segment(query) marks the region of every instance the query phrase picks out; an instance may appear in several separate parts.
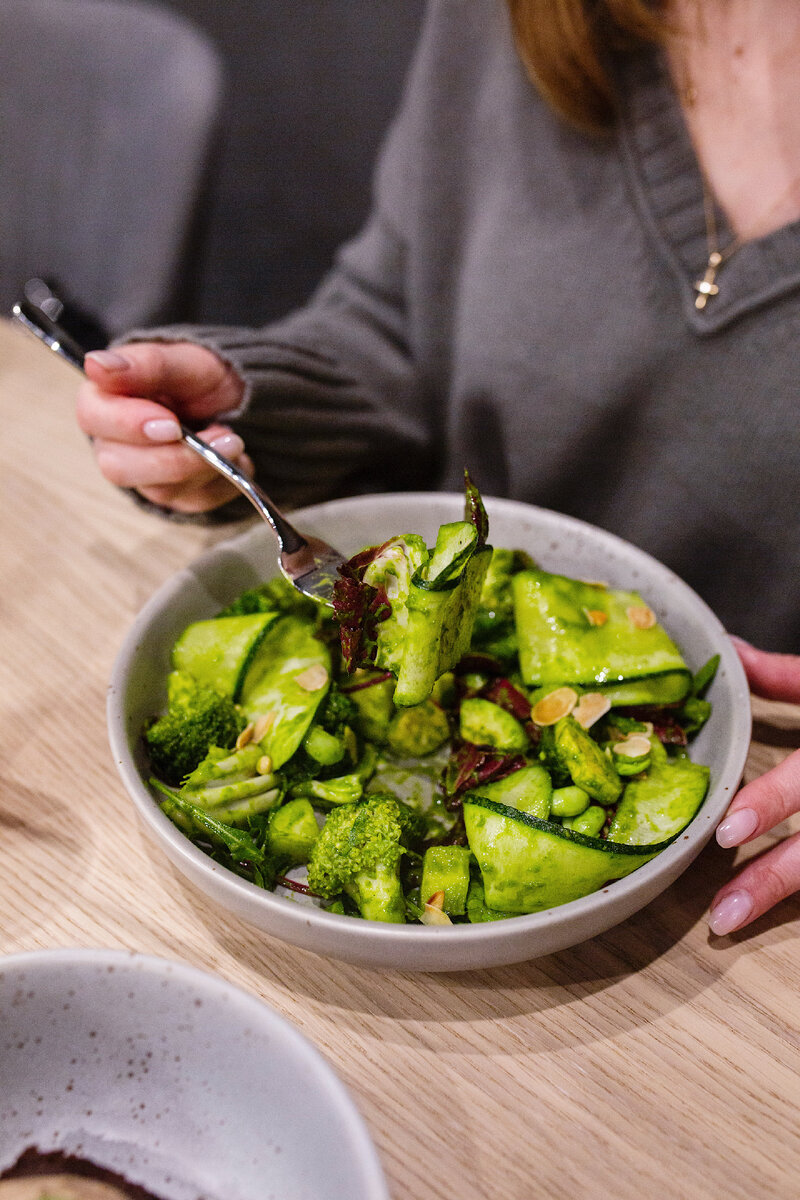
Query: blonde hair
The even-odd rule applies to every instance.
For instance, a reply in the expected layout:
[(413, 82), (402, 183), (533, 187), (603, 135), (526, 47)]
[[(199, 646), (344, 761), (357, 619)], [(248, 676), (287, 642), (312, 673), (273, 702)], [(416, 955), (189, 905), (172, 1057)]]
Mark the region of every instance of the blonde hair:
[(508, 0), (517, 49), (531, 79), (551, 106), (572, 124), (587, 130), (602, 131), (613, 123), (615, 113), (614, 90), (604, 62), (609, 51), (660, 41), (664, 36), (665, 24), (656, 7), (647, 0)]

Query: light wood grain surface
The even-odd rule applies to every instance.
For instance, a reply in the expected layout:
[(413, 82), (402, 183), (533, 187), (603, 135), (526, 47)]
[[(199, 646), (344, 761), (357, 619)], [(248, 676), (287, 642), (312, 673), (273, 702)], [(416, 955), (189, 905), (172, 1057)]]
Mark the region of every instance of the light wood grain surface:
[[(74, 945), (130, 948), (184, 961), (219, 974), (266, 1000), (310, 1037), (349, 1087), (376, 1142), (394, 1200), (526, 1200), (539, 1197), (721, 1200), (800, 1196), (800, 1044), (800, 904), (793, 898), (742, 935), (712, 939), (705, 920), (710, 897), (745, 856), (710, 846), (676, 884), (637, 916), (603, 936), (563, 953), (514, 967), (454, 975), (379, 974), (342, 965), (278, 943), (207, 904), (145, 839), (112, 763), (105, 732), (105, 689), (116, 652), (136, 612), (158, 585), (215, 541), (239, 531), (167, 523), (140, 510), (100, 477), (72, 415), (78, 375), (15, 327), (0, 323), (0, 953)], [(747, 775), (759, 774), (800, 742), (800, 709), (755, 701), (758, 740), (751, 750)], [(755, 846), (761, 850), (787, 826)]]

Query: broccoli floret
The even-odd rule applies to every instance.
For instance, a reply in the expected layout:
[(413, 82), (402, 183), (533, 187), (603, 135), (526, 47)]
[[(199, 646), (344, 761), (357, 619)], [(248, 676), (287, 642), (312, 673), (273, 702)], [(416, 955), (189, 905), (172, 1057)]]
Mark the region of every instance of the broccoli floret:
[(341, 692), (336, 685), (332, 684), (316, 715), (315, 721), (327, 732), (336, 735), (340, 734), (346, 726), (353, 726), (358, 716), (358, 710), (354, 701), (347, 695)]
[(448, 741), (451, 733), (446, 713), (430, 698), (420, 704), (399, 710), (393, 717), (389, 725), (387, 738), (390, 749), (396, 754), (402, 756), (425, 756), (433, 753)]
[(188, 676), (174, 672), (170, 680), (168, 707), (166, 713), (152, 722), (145, 731), (144, 738), (151, 764), (155, 773), (170, 784), (177, 785), (196, 768), (205, 757), (212, 745), (227, 749), (232, 747), (246, 723), (245, 717), (231, 700), (210, 687), (196, 683)]
[(304, 596), (282, 576), (277, 576), (271, 580), (254, 588), (245, 590), (233, 601), (216, 615), (223, 617), (275, 611), (303, 615), (316, 616), (318, 606), (316, 602)]
[(362, 917), (366, 919), (394, 923), (405, 923), (405, 901), (400, 876), (401, 860), (418, 833), (418, 822), (414, 814), (389, 794), (375, 793), (360, 803), (343, 805), (331, 812), (312, 850), (308, 870), (308, 883), (312, 891), (326, 898), (332, 898), (343, 892), (354, 900)]

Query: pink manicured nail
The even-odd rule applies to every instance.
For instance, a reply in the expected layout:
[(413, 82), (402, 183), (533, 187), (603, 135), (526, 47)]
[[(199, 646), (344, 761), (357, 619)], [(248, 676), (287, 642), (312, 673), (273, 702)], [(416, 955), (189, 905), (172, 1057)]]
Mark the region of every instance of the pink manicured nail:
[(105, 350), (91, 351), (87, 356), (107, 370), (111, 372), (120, 372), (129, 369), (131, 364), (128, 359), (114, 351)]
[(218, 436), (209, 443), (218, 453), (230, 459), (238, 457), (244, 450), (244, 443), (241, 437), (233, 432), (229, 432)]
[(151, 441), (159, 443), (165, 443), (179, 441), (182, 435), (180, 426), (178, 422), (169, 418), (148, 420), (142, 427), (144, 435)]
[(738, 846), (755, 832), (759, 822), (758, 814), (753, 809), (745, 808), (736, 811), (725, 818), (718, 826), (716, 832), (716, 839), (719, 845), (725, 848)]
[(709, 918), (709, 927), (714, 934), (721, 936), (729, 933), (737, 929), (746, 922), (753, 909), (753, 899), (747, 891), (737, 890), (727, 894), (711, 912)]

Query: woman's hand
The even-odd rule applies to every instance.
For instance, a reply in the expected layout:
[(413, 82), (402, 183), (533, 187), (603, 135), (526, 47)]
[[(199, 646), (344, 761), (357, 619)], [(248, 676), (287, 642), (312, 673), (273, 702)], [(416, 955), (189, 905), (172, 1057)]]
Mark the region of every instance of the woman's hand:
[(179, 420), (201, 429), (200, 436), (249, 473), (253, 472), (241, 438), (224, 425), (214, 422), (215, 415), (237, 408), (245, 388), (239, 376), (212, 351), (190, 342), (161, 343), (143, 342), (86, 355), (85, 368), (87, 377), (78, 394), (77, 415), (80, 428), (93, 439), (93, 448), (101, 472), (109, 481), (121, 487), (134, 488), (149, 501), (183, 513), (199, 513), (214, 509), (237, 494), (234, 488), (181, 441)]
[[(709, 921), (712, 932), (721, 935), (742, 927), (800, 888), (800, 833), (796, 833), (746, 865), (733, 880), (722, 888), (713, 900)], [(793, 813), (800, 811), (800, 749), (770, 771), (746, 785), (736, 796), (716, 833), (718, 844), (727, 848), (747, 843), (772, 828)], [(752, 692), (767, 699), (800, 703), (800, 656), (763, 652), (738, 639), (733, 639), (744, 666)]]

